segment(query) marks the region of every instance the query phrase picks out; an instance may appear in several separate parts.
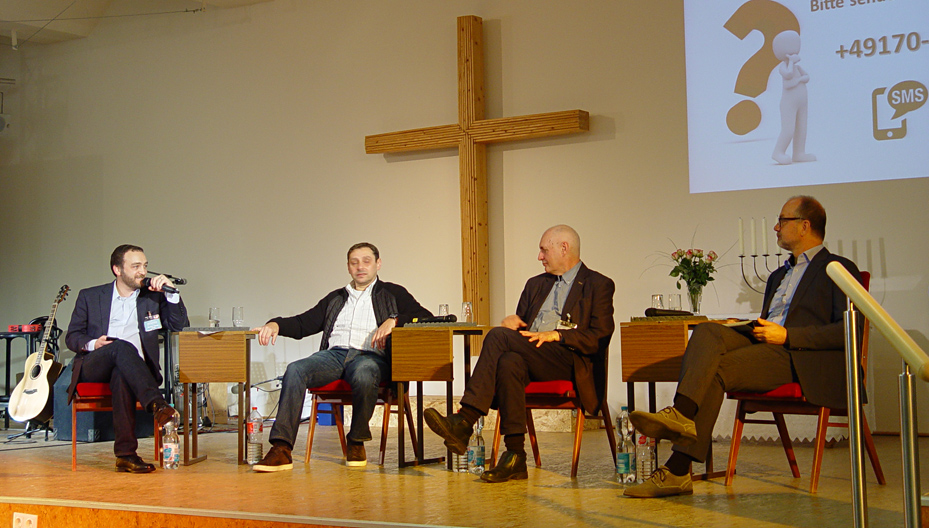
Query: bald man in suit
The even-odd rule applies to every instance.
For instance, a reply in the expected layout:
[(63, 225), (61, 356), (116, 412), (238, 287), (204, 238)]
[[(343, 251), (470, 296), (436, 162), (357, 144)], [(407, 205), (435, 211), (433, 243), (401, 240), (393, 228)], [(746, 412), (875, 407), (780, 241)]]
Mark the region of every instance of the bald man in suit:
[(696, 327), (687, 345), (673, 406), (654, 413), (635, 411), (630, 416), (637, 430), (650, 437), (669, 440), (674, 444), (672, 456), (646, 482), (623, 490), (626, 496), (648, 498), (692, 493), (690, 463), (706, 461), (713, 430), (725, 393), (729, 391), (766, 392), (788, 383), (799, 382), (805, 397), (813, 404), (836, 408), (846, 408), (843, 314), (846, 308), (846, 296), (826, 274), (826, 264), (838, 261), (860, 281), (860, 273), (854, 263), (843, 257), (831, 254), (824, 246), (826, 215), (823, 206), (811, 196), (797, 196), (785, 203), (775, 226), (779, 246), (792, 254), (784, 265), (771, 274), (767, 282), (761, 317), (749, 336), (717, 323), (704, 323)]
[(610, 278), (588, 268), (580, 259), (580, 239), (575, 230), (563, 224), (547, 229), (540, 240), (538, 257), (546, 272), (528, 280), (519, 299), (516, 313), (507, 317), (485, 337), (479, 358), (461, 401), (461, 411), (446, 418), (431, 408), (423, 413), (430, 428), (445, 439), (446, 446), (455, 453), (465, 454), (474, 423), (492, 407), (499, 409), (506, 450), (495, 467), (483, 473), (483, 481), (494, 482), (528, 478), (525, 445), (526, 422), (525, 389), (530, 381), (574, 380), (583, 406), (589, 412), (596, 412), (602, 399), (604, 388), (595, 383), (595, 355), (605, 354), (614, 329), (613, 310), (614, 283)]

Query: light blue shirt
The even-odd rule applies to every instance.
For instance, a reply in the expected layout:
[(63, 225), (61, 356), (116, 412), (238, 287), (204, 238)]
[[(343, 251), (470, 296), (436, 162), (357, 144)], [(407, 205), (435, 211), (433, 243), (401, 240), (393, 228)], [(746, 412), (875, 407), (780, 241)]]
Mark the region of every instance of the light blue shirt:
[(576, 265), (562, 275), (557, 277), (556, 281), (542, 305), (538, 314), (529, 329), (529, 331), (538, 332), (555, 330), (562, 318), (562, 313), (565, 301), (569, 293), (580, 267), (581, 263), (579, 261)]
[[(137, 308), (137, 301), (140, 290), (135, 290), (127, 297), (120, 297), (114, 280), (107, 335), (129, 342), (135, 347), (140, 356), (144, 359), (140, 336)], [(164, 293), (167, 301), (173, 304), (178, 304), (180, 297), (179, 293)], [(83, 348), (88, 351), (94, 351), (96, 339), (91, 339)]]
[(807, 250), (798, 257), (792, 266), (789, 260), (784, 264), (788, 271), (778, 286), (771, 301), (766, 319), (783, 327), (793, 297), (799, 283), (808, 267), (809, 263), (824, 246), (821, 244)]

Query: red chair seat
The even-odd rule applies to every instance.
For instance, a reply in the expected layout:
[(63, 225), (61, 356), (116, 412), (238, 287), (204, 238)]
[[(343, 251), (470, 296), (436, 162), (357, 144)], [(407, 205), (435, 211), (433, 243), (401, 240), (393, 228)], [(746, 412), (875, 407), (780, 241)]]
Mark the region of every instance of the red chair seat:
[(108, 383), (98, 383), (85, 382), (81, 383), (78, 383), (76, 387), (76, 392), (82, 397), (94, 397), (111, 396), (112, 394)]
[(803, 395), (799, 383), (793, 382), (781, 386), (771, 391), (765, 393), (733, 392), (727, 393), (728, 399), (747, 399), (770, 398), (782, 399), (789, 398), (802, 399)]
[(567, 380), (556, 380), (552, 381), (530, 382), (525, 390), (526, 394), (550, 394), (573, 397), (574, 389), (573, 381)]
[(351, 392), (352, 388), (348, 382), (342, 379), (340, 379), (325, 385), (314, 388), (309, 389), (310, 391), (315, 393), (332, 392)]

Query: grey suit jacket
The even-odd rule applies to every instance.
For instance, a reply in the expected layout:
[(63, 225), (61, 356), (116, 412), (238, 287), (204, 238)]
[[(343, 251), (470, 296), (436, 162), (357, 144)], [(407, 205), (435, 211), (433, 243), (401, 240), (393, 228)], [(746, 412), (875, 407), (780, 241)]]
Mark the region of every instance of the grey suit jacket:
[[(91, 340), (106, 334), (108, 330), (114, 283), (105, 284), (81, 290), (76, 301), (65, 340), (68, 347), (77, 354), (73, 362), (72, 379), (68, 391), (70, 403), (79, 378), (84, 356), (91, 353), (83, 350), (84, 345)], [(186, 308), (182, 300), (176, 304), (169, 303), (162, 292), (156, 292), (143, 288), (139, 293), (137, 300), (138, 321), (144, 358), (146, 363), (159, 384), (163, 381), (159, 359), (158, 330), (145, 331), (144, 320), (148, 313), (159, 314), (163, 326), (172, 331), (179, 331), (189, 324)]]
[[(846, 296), (826, 273), (826, 265), (833, 261), (838, 261), (861, 282), (861, 275), (856, 265), (848, 259), (831, 253), (824, 247), (810, 262), (793, 296), (784, 325), (788, 332), (787, 348), (804, 395), (812, 404), (841, 409), (847, 408), (847, 396), (844, 353), (844, 312), (846, 308)], [(772, 298), (778, 286), (786, 275), (787, 269), (783, 266), (774, 271), (767, 281), (762, 312), (762, 317), (767, 318)]]

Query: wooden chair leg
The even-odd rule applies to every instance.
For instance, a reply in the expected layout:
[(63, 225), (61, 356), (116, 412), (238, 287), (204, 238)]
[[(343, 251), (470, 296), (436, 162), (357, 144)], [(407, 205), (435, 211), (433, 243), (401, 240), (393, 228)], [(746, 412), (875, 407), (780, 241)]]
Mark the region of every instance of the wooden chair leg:
[(492, 443), (491, 457), (489, 462), (491, 467), (494, 467), (496, 464), (501, 436), (500, 433), (500, 425), (501, 421), (499, 412), (497, 412)]
[(616, 456), (616, 447), (617, 449), (616, 439), (614, 435), (614, 428), (613, 424), (607, 403), (605, 401), (601, 403), (600, 412), (607, 432), (607, 436), (614, 462), (614, 466), (615, 468)]
[(309, 462), (311, 456), (312, 446), (314, 438), (316, 423), (317, 423), (318, 405), (317, 396), (313, 395), (311, 402), (311, 413), (309, 419), (309, 425), (305, 456), (305, 464)]
[(76, 472), (76, 434), (77, 430), (76, 423), (76, 418), (77, 414), (76, 409), (77, 402), (72, 402), (71, 411), (71, 421), (72, 429), (71, 433), (72, 439), (72, 447), (71, 470)]
[(385, 400), (383, 414), (380, 445), (379, 451), (378, 465), (384, 466), (388, 433), (389, 422), (393, 401), (393, 395), (389, 393)]
[(830, 413), (828, 408), (822, 407), (819, 412), (814, 451), (813, 466), (811, 476), (811, 483), (810, 492), (815, 494), (817, 490), (826, 438)]
[(572, 460), (571, 478), (576, 478), (579, 462), (579, 457), (583, 433), (585, 419), (585, 415), (582, 409), (576, 409), (577, 417), (575, 427), (575, 433)]
[(335, 420), (343, 453), (343, 457), (347, 457), (347, 448), (346, 437), (344, 432), (343, 413), (343, 405), (331, 404), (331, 408), (334, 415)]
[(778, 430), (781, 441), (785, 451), (792, 474), (794, 478), (800, 478), (800, 474), (792, 444), (791, 438), (786, 426), (786, 424), (782, 413), (772, 413)]
[(527, 408), (526, 411), (526, 417), (527, 429), (529, 436), (531, 446), (534, 456), (536, 467), (542, 467), (541, 461), (533, 418), (532, 417), (531, 409)]
[[(416, 430), (409, 393), (405, 393), (405, 400), (403, 403), (404, 413), (406, 417), (411, 440), (415, 456), (420, 459), (424, 458), (424, 456), (420, 449), (418, 441), (418, 434)], [(398, 416), (398, 420), (403, 418)]]
[(736, 469), (736, 464), (740, 446), (744, 423), (745, 414), (742, 402), (739, 401), (736, 412), (731, 440), (729, 456), (726, 469), (725, 486), (731, 486)]
[(864, 432), (863, 436), (867, 452), (879, 484), (886, 485), (886, 481), (878, 456), (872, 436), (866, 417), (862, 413), (862, 424)]

